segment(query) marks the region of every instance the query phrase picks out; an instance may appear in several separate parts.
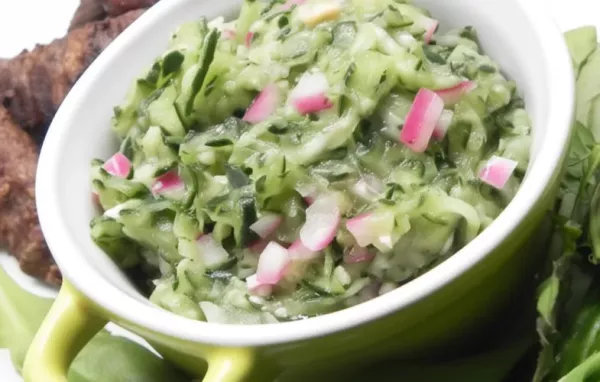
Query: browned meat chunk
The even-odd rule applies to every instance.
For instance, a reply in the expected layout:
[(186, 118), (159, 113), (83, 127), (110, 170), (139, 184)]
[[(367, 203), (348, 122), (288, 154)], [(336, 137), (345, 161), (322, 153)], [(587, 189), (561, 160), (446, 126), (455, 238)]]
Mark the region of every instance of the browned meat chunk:
[(4, 248), (17, 258), (23, 271), (48, 283), (58, 285), (61, 281), (61, 275), (52, 258), (41, 231), (36, 210), (34, 193), (35, 175), (38, 157), (37, 147), (29, 135), (14, 122), (5, 108), (0, 107), (0, 246)]
[(144, 10), (135, 10), (117, 17), (89, 23), (72, 31), (65, 37), (43, 46), (37, 46), (31, 51), (24, 51), (13, 59), (0, 61), (0, 99), (19, 125), (31, 133), (38, 142), (42, 141), (48, 126), (65, 96), (80, 76), (99, 54), (129, 25), (142, 14)]
[(100, 0), (104, 3), (104, 8), (109, 16), (116, 16), (132, 10), (144, 8), (148, 8), (157, 3), (160, 0)]
[(90, 22), (103, 20), (107, 15), (104, 7), (103, 0), (81, 0), (80, 4), (75, 13), (72, 19), (69, 27), (69, 31), (75, 29), (84, 25)]

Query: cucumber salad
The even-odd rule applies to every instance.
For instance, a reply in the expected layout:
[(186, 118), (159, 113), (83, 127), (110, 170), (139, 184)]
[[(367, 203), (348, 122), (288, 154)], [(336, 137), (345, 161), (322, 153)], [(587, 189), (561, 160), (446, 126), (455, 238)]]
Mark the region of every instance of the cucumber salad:
[(92, 162), (92, 192), (103, 213), (91, 222), (91, 238), (150, 295), (151, 302), (187, 318), (223, 323), (260, 324), (302, 319), (343, 309), (387, 293), (436, 266), (470, 242), (495, 219), (515, 195), (528, 166), (531, 124), (515, 85), (502, 74), (498, 64), (482, 52), (475, 29), (468, 26), (442, 33), (434, 16), (405, 0), (244, 0), (238, 20), (200, 20), (182, 25), (172, 36), (168, 48), (132, 86), (123, 104), (114, 108), (113, 131), (121, 140), (120, 150), (108, 159)]

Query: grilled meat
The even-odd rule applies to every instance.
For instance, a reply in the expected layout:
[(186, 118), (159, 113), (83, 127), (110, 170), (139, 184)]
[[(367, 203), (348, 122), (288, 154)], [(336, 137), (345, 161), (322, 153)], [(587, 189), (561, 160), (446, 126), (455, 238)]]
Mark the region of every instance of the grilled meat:
[(106, 0), (81, 0), (80, 4), (75, 13), (72, 19), (69, 27), (69, 31), (80, 27), (90, 22), (102, 20), (107, 17), (103, 2)]
[(157, 3), (160, 0), (99, 0), (104, 4), (104, 8), (108, 15), (114, 17), (129, 11), (139, 9), (148, 8)]
[(31, 137), (14, 122), (6, 109), (0, 106), (0, 246), (6, 249), (18, 259), (21, 269), (26, 273), (36, 277), (48, 283), (58, 285), (61, 281), (61, 275), (52, 258), (41, 231), (36, 210), (34, 193), (35, 175), (38, 157), (37, 147)]
[(38, 142), (42, 141), (48, 126), (66, 94), (85, 70), (108, 44), (113, 40), (129, 25), (142, 14), (144, 10), (134, 10), (116, 17), (90, 23), (71, 31), (68, 35), (47, 45), (38, 45), (31, 51), (24, 51), (13, 59), (0, 61), (0, 99), (19, 125), (28, 131)]
[(133, 10), (148, 8), (157, 3), (160, 0), (81, 0), (80, 4), (75, 13), (72, 19), (69, 29), (70, 30), (80, 27), (90, 22), (99, 21), (107, 17), (115, 17), (130, 11)]

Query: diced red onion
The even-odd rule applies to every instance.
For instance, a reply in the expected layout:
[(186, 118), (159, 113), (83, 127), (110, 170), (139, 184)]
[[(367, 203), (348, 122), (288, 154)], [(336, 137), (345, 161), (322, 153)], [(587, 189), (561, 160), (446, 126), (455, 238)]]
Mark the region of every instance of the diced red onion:
[(179, 176), (176, 171), (170, 171), (162, 175), (157, 178), (152, 186), (151, 190), (154, 195), (161, 195), (167, 198), (181, 200), (185, 195), (186, 190), (185, 185), (183, 181)]
[(249, 292), (254, 295), (262, 297), (268, 297), (272, 292), (272, 286), (268, 284), (263, 284), (258, 282), (256, 273), (246, 278), (246, 281)]
[(200, 252), (204, 264), (208, 267), (212, 267), (220, 265), (228, 261), (229, 257), (228, 252), (224, 249), (220, 243), (213, 239), (212, 235), (202, 235), (196, 240), (196, 244)]
[(297, 5), (301, 5), (307, 0), (287, 0), (280, 8), (280, 10), (285, 11), (289, 10), (292, 6)]
[(412, 150), (416, 152), (424, 152), (426, 149), (433, 133), (433, 131), (444, 109), (444, 100), (434, 92), (428, 89), (422, 88), (418, 92), (408, 113), (404, 125), (400, 134), (400, 141)]
[(249, 32), (246, 34), (245, 41), (245, 45), (248, 49), (249, 48), (251, 44), (254, 37), (254, 33), (253, 32)]
[(273, 114), (273, 113), (277, 108), (280, 102), (280, 94), (279, 90), (275, 84), (269, 84), (258, 94), (246, 111), (243, 120), (252, 123), (258, 123), (263, 121)]
[(502, 189), (510, 178), (518, 164), (516, 161), (498, 156), (492, 156), (488, 161), (484, 167), (479, 173), (479, 178), (487, 184), (497, 189)]
[(316, 258), (319, 254), (319, 252), (310, 250), (302, 243), (301, 239), (297, 239), (288, 249), (288, 252), (292, 260), (310, 260)]
[(382, 213), (367, 213), (354, 217), (346, 222), (346, 226), (348, 230), (353, 236), (360, 247), (366, 247), (369, 245), (374, 245), (381, 250), (391, 249), (394, 244), (391, 236), (393, 231), (395, 222), (394, 215), (390, 212), (384, 212)]
[(322, 72), (315, 72), (313, 73), (305, 73), (300, 79), (297, 85), (290, 93), (289, 100), (291, 104), (299, 113), (303, 115), (317, 112), (331, 108), (333, 105), (326, 95), (326, 93), (329, 88), (328, 80)]
[(316, 94), (313, 95), (293, 100), (292, 103), (297, 111), (301, 114), (304, 115), (317, 112), (331, 108), (333, 105), (330, 101), (325, 94)]
[(283, 216), (276, 214), (269, 213), (265, 214), (249, 227), (253, 231), (257, 234), (263, 239), (268, 237), (277, 230), (277, 229), (281, 224), (283, 220)]
[(344, 254), (343, 260), (347, 264), (354, 264), (373, 261), (375, 255), (370, 251), (366, 248), (358, 246), (353, 246), (348, 253)]
[(285, 273), (286, 269), (290, 262), (290, 257), (288, 251), (276, 242), (270, 242), (260, 256), (257, 269), (257, 281), (261, 284), (275, 285), (279, 282)]
[(110, 158), (104, 163), (103, 168), (110, 174), (117, 177), (123, 178), (127, 178), (131, 170), (131, 162), (123, 153), (117, 152)]
[(228, 40), (232, 40), (236, 38), (236, 32), (233, 30), (229, 29), (225, 29), (223, 32), (223, 36)]
[(465, 94), (475, 89), (476, 85), (475, 81), (464, 81), (454, 86), (449, 88), (438, 90), (436, 92), (443, 100), (445, 105), (449, 106), (457, 104)]
[(317, 199), (314, 203), (307, 208), (306, 213), (306, 221), (300, 231), (300, 238), (303, 245), (312, 251), (320, 251), (327, 247), (334, 239), (340, 222), (341, 214), (338, 206), (337, 201), (334, 197), (322, 196)]
[(429, 44), (434, 34), (438, 27), (440, 21), (426, 17), (423, 17), (421, 24), (424, 28), (426, 31), (424, 35), (424, 43)]
[(371, 239), (374, 233), (369, 232), (368, 225), (368, 221), (372, 215), (371, 213), (364, 213), (366, 214), (359, 215), (351, 219), (346, 222), (346, 226), (349, 232), (353, 235), (359, 246), (365, 247), (371, 243)]
[(445, 136), (454, 116), (454, 112), (450, 110), (444, 110), (441, 115), (436, 125), (432, 134), (432, 138), (437, 141), (442, 141)]

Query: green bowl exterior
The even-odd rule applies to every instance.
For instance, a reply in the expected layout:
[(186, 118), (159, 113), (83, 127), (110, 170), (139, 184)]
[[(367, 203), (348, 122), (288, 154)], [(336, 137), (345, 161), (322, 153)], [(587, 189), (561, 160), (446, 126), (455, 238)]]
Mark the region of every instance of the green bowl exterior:
[[(270, 381), (285, 371), (285, 378), (279, 378), (277, 382), (319, 380), (324, 373), (339, 370), (363, 366), (373, 361), (391, 356), (400, 360), (418, 359), (456, 355), (489, 330), (495, 321), (506, 319), (506, 313), (512, 314), (509, 308), (510, 303), (523, 297), (533, 297), (532, 290), (536, 280), (535, 274), (544, 260), (548, 242), (548, 235), (553, 226), (549, 215), (559, 188), (568, 150), (565, 150), (555, 171), (542, 196), (532, 207), (529, 213), (495, 249), (467, 271), (430, 295), (385, 317), (362, 324), (349, 330), (332, 333), (326, 336), (294, 342), (265, 346), (247, 350), (253, 353), (253, 370), (247, 381)], [(99, 315), (120, 325), (143, 337), (167, 359), (193, 375), (202, 376), (206, 371), (212, 355), (227, 350), (219, 347), (172, 337), (135, 325), (106, 310), (99, 310)]]
[[(285, 370), (287, 374), (301, 373), (309, 365), (312, 372), (362, 364), (391, 355), (400, 359), (410, 359), (458, 353), (470, 344), (465, 338), (475, 338), (503, 312), (511, 301), (529, 291), (537, 265), (541, 264), (548, 231), (552, 223), (546, 218), (557, 191), (561, 173), (558, 169), (543, 198), (538, 201), (529, 214), (497, 248), (468, 271), (427, 297), (388, 316), (363, 324), (352, 329), (302, 341), (261, 347), (252, 350), (256, 355), (256, 374), (250, 380), (267, 380)], [(168, 359), (196, 375), (202, 375), (207, 367), (207, 360), (215, 350), (214, 346), (192, 342), (166, 336), (134, 325), (108, 312), (103, 312), (109, 319), (142, 336), (152, 344)]]

